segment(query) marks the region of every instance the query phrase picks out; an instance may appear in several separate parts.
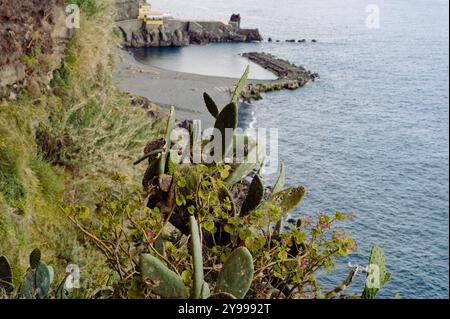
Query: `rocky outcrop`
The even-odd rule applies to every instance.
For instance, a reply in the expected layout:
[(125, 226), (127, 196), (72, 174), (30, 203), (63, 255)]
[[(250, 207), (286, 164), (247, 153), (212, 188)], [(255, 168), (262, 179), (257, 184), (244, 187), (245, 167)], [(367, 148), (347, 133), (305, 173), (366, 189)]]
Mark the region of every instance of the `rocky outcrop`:
[(138, 17), (139, 13), (139, 0), (115, 0), (115, 2), (117, 10), (116, 21), (128, 20), (135, 19)]
[(118, 21), (117, 25), (122, 32), (125, 46), (134, 48), (149, 47), (166, 47), (173, 46), (177, 47), (186, 46), (190, 44), (205, 44), (213, 42), (245, 42), (262, 41), (262, 37), (257, 29), (240, 29), (240, 17), (234, 14), (229, 23), (225, 23), (218, 21), (186, 21), (166, 18), (162, 26), (145, 25), (142, 21), (137, 19), (131, 20)]
[(51, 79), (55, 69), (59, 67), (70, 33), (66, 26), (64, 0), (48, 0), (44, 1), (36, 0), (0, 0), (0, 98), (14, 98), (17, 91), (26, 86), (32, 95), (39, 95), (40, 90), (46, 87)]
[(278, 79), (273, 81), (268, 81), (261, 83), (252, 83), (246, 86), (241, 95), (242, 100), (247, 101), (262, 99), (260, 93), (281, 90), (285, 89), (294, 90), (303, 86), (310, 81), (313, 81), (320, 76), (316, 73), (313, 73), (300, 66), (293, 64), (288, 61), (274, 57), (273, 55), (266, 53), (252, 52), (242, 54), (242, 56), (259, 65), (265, 69), (277, 75)]

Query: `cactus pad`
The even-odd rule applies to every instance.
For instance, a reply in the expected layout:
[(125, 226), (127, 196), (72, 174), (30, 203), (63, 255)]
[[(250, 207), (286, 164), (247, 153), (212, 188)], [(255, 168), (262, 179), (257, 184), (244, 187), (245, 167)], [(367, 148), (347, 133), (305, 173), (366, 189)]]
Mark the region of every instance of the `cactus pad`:
[(194, 275), (193, 276), (193, 295), (194, 299), (200, 299), (202, 295), (202, 290), (204, 282), (203, 275), (204, 277), (203, 270), (203, 266), (202, 247), (200, 239), (199, 230), (197, 222), (194, 216), (190, 216), (190, 222), (191, 242), (192, 246), (193, 266)]
[(13, 277), (12, 270), (8, 261), (5, 256), (0, 256), (0, 289), (4, 289), (8, 294), (12, 292), (14, 288), (13, 283)]
[(250, 66), (248, 65), (245, 70), (241, 78), (237, 84), (233, 93), (232, 98), (232, 102), (236, 104), (238, 103), (238, 100), (241, 93), (244, 88), (246, 82), (248, 78), (250, 71)]
[(281, 191), (284, 186), (285, 180), (285, 168), (284, 163), (281, 163), (280, 168), (279, 176), (278, 176), (277, 180), (274, 185), (271, 193), (272, 195), (276, 194)]
[(257, 207), (260, 203), (263, 197), (264, 193), (264, 187), (261, 179), (257, 173), (253, 179), (249, 187), (248, 193), (247, 196), (242, 205), (240, 214), (241, 216), (245, 216), (247, 215)]
[(142, 254), (140, 261), (140, 269), (143, 280), (149, 287), (151, 291), (163, 298), (170, 299), (187, 299), (189, 296), (188, 288), (184, 284), (182, 278), (165, 266), (160, 260), (153, 256), (148, 254)]
[(244, 298), (250, 287), (253, 280), (254, 269), (252, 256), (246, 247), (240, 247), (232, 253), (225, 263), (219, 275), (215, 289), (215, 293), (227, 293), (232, 295), (239, 299)]
[(219, 115), (219, 111), (217, 106), (216, 104), (209, 94), (205, 92), (203, 95), (203, 96), (205, 103), (206, 106), (211, 115), (215, 118)]
[(39, 265), (41, 258), (41, 251), (37, 248), (31, 252), (29, 259), (30, 266), (32, 269), (36, 269)]
[(362, 294), (362, 298), (367, 299), (374, 299), (380, 288), (381, 288), (390, 280), (391, 275), (386, 269), (385, 261), (382, 249), (378, 245), (374, 244), (372, 248), (371, 253), (369, 259), (369, 271), (366, 278), (366, 282), (364, 290)]
[(232, 129), (233, 131), (236, 129), (238, 122), (238, 109), (236, 103), (231, 103), (224, 107), (224, 108), (220, 113), (217, 118), (214, 127), (221, 132), (222, 138), (222, 158), (224, 158), (230, 147), (233, 143), (233, 138), (231, 135), (227, 140), (226, 135), (226, 129)]
[(302, 186), (294, 188), (289, 188), (277, 193), (270, 197), (267, 203), (275, 206), (280, 208), (281, 214), (285, 215), (297, 206), (303, 198), (306, 192), (306, 188)]
[(48, 295), (50, 291), (50, 286), (53, 280), (53, 269), (41, 262), (40, 262), (36, 269), (35, 277), (36, 289), (38, 296), (42, 299), (46, 298)]

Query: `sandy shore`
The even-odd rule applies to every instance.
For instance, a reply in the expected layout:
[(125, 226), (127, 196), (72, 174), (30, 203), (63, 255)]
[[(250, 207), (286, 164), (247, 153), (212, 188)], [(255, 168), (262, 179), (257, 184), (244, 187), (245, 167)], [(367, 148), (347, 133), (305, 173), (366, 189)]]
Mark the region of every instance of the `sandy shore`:
[[(131, 53), (126, 51), (120, 50), (118, 52), (116, 72), (116, 78), (121, 89), (127, 92), (145, 97), (166, 109), (171, 105), (175, 106), (178, 119), (201, 119), (203, 124), (210, 126), (214, 123), (213, 119), (207, 111), (203, 101), (203, 92), (208, 92), (215, 100), (219, 106), (223, 106), (230, 102), (230, 91), (232, 91), (238, 79), (232, 78), (217, 77), (200, 75), (171, 71), (143, 64), (135, 60)], [(266, 81), (250, 81), (253, 83), (260, 83)]]

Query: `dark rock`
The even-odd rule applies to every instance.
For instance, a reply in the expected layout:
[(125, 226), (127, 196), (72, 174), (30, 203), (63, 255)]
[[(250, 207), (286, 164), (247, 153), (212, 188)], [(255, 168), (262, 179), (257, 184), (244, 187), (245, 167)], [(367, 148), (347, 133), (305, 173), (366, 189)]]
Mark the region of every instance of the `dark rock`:
[[(0, 0), (0, 98), (14, 97), (19, 90), (26, 86), (30, 93), (37, 98), (41, 95), (41, 91), (46, 89), (53, 76), (53, 71), (59, 67), (68, 42), (72, 34), (66, 25), (65, 4), (63, 0), (49, 0), (45, 1), (27, 0)], [(39, 44), (39, 55), (35, 51)], [(39, 64), (39, 68), (32, 67)]]
[(241, 99), (246, 102), (249, 102), (253, 100), (257, 100), (262, 98), (260, 93), (286, 89), (293, 90), (297, 89), (305, 85), (309, 81), (313, 81), (318, 77), (318, 73), (313, 73), (300, 66), (297, 66), (285, 60), (279, 59), (270, 54), (264, 53), (253, 52), (241, 54), (242, 56), (259, 65), (265, 69), (270, 71), (279, 77), (277, 80), (265, 82), (266, 83), (250, 83), (243, 91), (241, 95)]
[(273, 41), (272, 38), (269, 37), (268, 40), (268, 42), (272, 42)]
[(311, 42), (316, 43), (317, 41), (318, 40), (312, 39)]
[(185, 21), (173, 19), (166, 19), (162, 26), (145, 25), (140, 19), (118, 21), (117, 24), (122, 33), (125, 46), (138, 48), (143, 47), (167, 47), (171, 46), (178, 47), (186, 46), (190, 44), (202, 44), (222, 42), (247, 42), (262, 41), (263, 39), (258, 29), (244, 29), (240, 28), (240, 15), (233, 15), (229, 24), (218, 21)]

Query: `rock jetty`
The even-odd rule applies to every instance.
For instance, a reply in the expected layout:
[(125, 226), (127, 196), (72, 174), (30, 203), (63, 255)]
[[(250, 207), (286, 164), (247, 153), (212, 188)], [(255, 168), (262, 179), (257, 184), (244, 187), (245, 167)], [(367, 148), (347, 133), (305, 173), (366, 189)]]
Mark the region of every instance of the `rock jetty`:
[(313, 73), (300, 66), (291, 63), (285, 60), (277, 58), (270, 54), (262, 52), (251, 52), (242, 54), (242, 56), (257, 64), (267, 70), (275, 74), (278, 78), (277, 80), (252, 83), (248, 84), (241, 94), (241, 99), (246, 102), (261, 99), (260, 93), (281, 90), (285, 89), (294, 90), (303, 86), (310, 81), (313, 81), (319, 77), (318, 73)]

